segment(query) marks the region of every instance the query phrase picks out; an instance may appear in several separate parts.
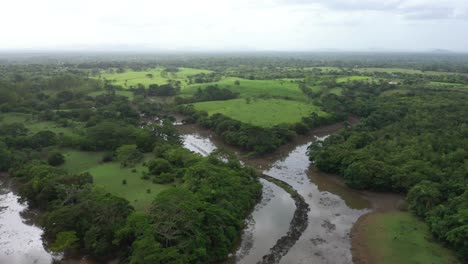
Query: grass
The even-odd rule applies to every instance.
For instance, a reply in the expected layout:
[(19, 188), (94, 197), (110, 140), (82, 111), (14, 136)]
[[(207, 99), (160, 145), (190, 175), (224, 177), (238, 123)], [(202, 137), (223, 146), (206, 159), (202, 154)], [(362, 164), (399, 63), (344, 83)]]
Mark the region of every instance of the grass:
[[(144, 71), (138, 71), (128, 70), (123, 73), (101, 73), (100, 78), (114, 81), (115, 84), (123, 86), (124, 88), (128, 88), (133, 85), (142, 84), (146, 87), (151, 84), (157, 84), (159, 85), (168, 83), (169, 80), (179, 80), (183, 82), (183, 85), (187, 76), (193, 75), (201, 73), (211, 73), (211, 71), (202, 69), (186, 68), (179, 68), (179, 71), (176, 73), (168, 73), (167, 76), (160, 76), (164, 69), (165, 68), (159, 67), (157, 68), (151, 69)], [(154, 76), (151, 78), (147, 77), (146, 74), (151, 74)]]
[(431, 81), (433, 82), (429, 82), (433, 85), (438, 86), (464, 86), (464, 84), (460, 83), (453, 83), (445, 82), (441, 82)]
[(29, 133), (36, 133), (42, 131), (48, 130), (58, 134), (62, 133), (67, 135), (71, 135), (76, 133), (80, 128), (81, 124), (77, 122), (68, 122), (71, 124), (67, 127), (62, 127), (54, 122), (48, 121), (39, 121), (33, 118), (33, 116), (29, 114), (17, 113), (2, 113), (0, 116), (0, 122), (5, 124), (14, 123), (23, 123), (26, 128), (29, 129)]
[(372, 218), (367, 227), (366, 235), (368, 244), (371, 252), (375, 254), (380, 263), (387, 264), (399, 263), (399, 264), (422, 263), (446, 264), (451, 263), (458, 263), (452, 252), (431, 240), (431, 235), (426, 224), (407, 212), (393, 212), (389, 213), (378, 213), (371, 216)]
[(266, 127), (270, 127), (282, 123), (295, 123), (301, 120), (301, 118), (309, 115), (313, 112), (315, 112), (319, 115), (326, 115), (326, 113), (320, 110), (320, 108), (314, 105), (296, 101), (276, 99), (261, 99), (251, 100), (249, 104), (246, 99), (232, 99), (234, 100), (202, 102), (194, 104), (196, 109), (206, 111), (211, 115), (216, 113), (220, 113), (240, 121), (259, 126)]
[[(82, 151), (70, 150), (65, 152), (66, 163), (61, 167), (72, 173), (90, 172), (93, 177), (95, 185), (102, 187), (107, 191), (115, 195), (126, 199), (134, 206), (136, 210), (144, 210), (148, 209), (156, 194), (165, 189), (169, 188), (169, 185), (154, 184), (150, 181), (141, 178), (143, 171), (147, 171), (147, 168), (141, 164), (138, 165), (133, 168), (125, 168), (120, 166), (119, 162), (112, 162), (104, 163), (100, 162), (105, 152), (88, 152)], [(148, 160), (151, 156), (146, 154), (145, 159)], [(126, 185), (122, 184), (125, 179)], [(150, 193), (146, 193), (149, 188)]]
[[(198, 88), (203, 88), (209, 85), (217, 85), (222, 88), (227, 88), (234, 92), (238, 92), (242, 98), (255, 97), (280, 97), (284, 98), (286, 97), (298, 100), (305, 100), (305, 96), (299, 88), (298, 84), (294, 80), (290, 79), (262, 80), (251, 80), (232, 77), (228, 77), (217, 82), (201, 84), (191, 85), (185, 87), (181, 90), (182, 95), (192, 95), (196, 92)], [(238, 86), (233, 83), (237, 80), (241, 83)]]

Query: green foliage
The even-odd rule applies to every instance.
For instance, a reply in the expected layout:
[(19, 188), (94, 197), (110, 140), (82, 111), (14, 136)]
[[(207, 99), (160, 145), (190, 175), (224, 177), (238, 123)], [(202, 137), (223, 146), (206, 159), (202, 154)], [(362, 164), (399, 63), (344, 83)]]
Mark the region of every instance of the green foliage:
[(62, 165), (65, 161), (65, 158), (63, 154), (59, 152), (56, 151), (54, 152), (49, 153), (48, 158), (48, 164), (52, 166), (58, 166)]
[(132, 167), (143, 160), (143, 154), (138, 150), (136, 145), (124, 145), (116, 149), (116, 159), (120, 162), (122, 166), (126, 167), (128, 166)]
[(368, 240), (368, 243), (371, 254), (376, 259), (381, 259), (383, 264), (403, 263), (401, 264), (420, 263), (431, 263), (452, 264), (459, 263), (454, 254), (431, 239), (431, 235), (426, 224), (410, 214), (403, 212), (394, 212), (392, 213), (380, 213), (370, 215), (366, 227), (365, 235)]
[(49, 248), (54, 252), (62, 252), (66, 250), (75, 249), (78, 245), (79, 240), (76, 235), (76, 231), (65, 231), (58, 233), (53, 244)]
[(396, 94), (378, 98), (374, 109), (368, 117), (362, 120), (361, 124), (351, 130), (347, 130), (338, 135), (329, 137), (323, 142), (316, 142), (309, 147), (309, 155), (319, 169), (344, 175), (345, 182), (351, 187), (363, 189), (389, 190), (406, 193), (410, 209), (429, 223), (430, 229), (437, 238), (454, 247), (463, 259), (467, 258), (466, 244), (461, 242), (466, 236), (466, 227), (468, 219), (462, 215), (468, 208), (468, 197), (465, 193), (468, 188), (466, 158), (468, 154), (468, 124), (465, 117), (468, 116), (468, 94), (461, 92), (434, 91), (424, 89), (416, 90), (411, 94)]
[(317, 113), (320, 117), (328, 115), (320, 109), (320, 107), (302, 102), (277, 99), (261, 99), (253, 101), (249, 103), (242, 99), (233, 99), (235, 100), (206, 102), (198, 103), (194, 104), (195, 108), (200, 111), (205, 111), (212, 115), (218, 113), (220, 113), (233, 119), (256, 126), (269, 127), (283, 123), (287, 123), (289, 124), (301, 121), (302, 118), (308, 116), (313, 112)]

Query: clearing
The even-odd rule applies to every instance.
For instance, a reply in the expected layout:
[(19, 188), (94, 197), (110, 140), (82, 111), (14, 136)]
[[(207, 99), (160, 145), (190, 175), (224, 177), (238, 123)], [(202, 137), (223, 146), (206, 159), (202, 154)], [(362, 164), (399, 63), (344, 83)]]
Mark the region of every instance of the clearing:
[(214, 101), (195, 103), (194, 105), (197, 110), (202, 110), (207, 112), (211, 115), (216, 113), (220, 113), (227, 116), (240, 121), (254, 125), (265, 127), (271, 127), (278, 124), (285, 123), (295, 123), (301, 121), (302, 117), (308, 116), (313, 112), (315, 112), (321, 116), (328, 114), (324, 112), (317, 106), (303, 102), (278, 99), (247, 99), (237, 99), (222, 101)]

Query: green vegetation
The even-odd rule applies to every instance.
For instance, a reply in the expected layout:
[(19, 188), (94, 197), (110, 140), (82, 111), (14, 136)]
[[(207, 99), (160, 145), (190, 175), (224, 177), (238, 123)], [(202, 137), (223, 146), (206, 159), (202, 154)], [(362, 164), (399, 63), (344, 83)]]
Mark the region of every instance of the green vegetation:
[[(70, 173), (79, 173), (88, 172), (93, 176), (94, 182), (97, 186), (103, 187), (107, 191), (115, 195), (126, 199), (134, 206), (136, 210), (147, 210), (155, 196), (161, 191), (166, 189), (171, 186), (166, 185), (156, 184), (142, 178), (143, 173), (148, 172), (147, 168), (140, 163), (133, 167), (122, 167), (120, 163), (116, 161), (110, 162), (102, 162), (107, 152), (90, 152), (71, 150), (64, 153), (66, 161), (62, 167)], [(150, 155), (146, 155), (145, 160), (150, 160)], [(126, 180), (126, 185), (122, 184), (122, 180)], [(149, 194), (147, 190), (150, 190)]]
[[(100, 58), (63, 58), (59, 60), (36, 58), (30, 62), (24, 58), (0, 60), (0, 171), (7, 171), (18, 183), (22, 199), (41, 211), (39, 222), (53, 251), (70, 250), (97, 257), (99, 261), (116, 258), (129, 263), (161, 263), (174, 264), (223, 262), (236, 243), (245, 219), (262, 192), (254, 170), (243, 166), (234, 158), (225, 153), (215, 153), (205, 158), (181, 148), (181, 139), (173, 125), (173, 112), (183, 113), (185, 122), (195, 122), (217, 134), (224, 142), (256, 155), (271, 153), (300, 134), (306, 134), (314, 128), (347, 120), (350, 115), (361, 117), (361, 123), (310, 147), (310, 155), (319, 169), (341, 174), (350, 187), (407, 193), (407, 201), (411, 212), (426, 222), (434, 239), (454, 249), (462, 261), (466, 262), (468, 254), (467, 189), (467, 117), (468, 56), (416, 54), (348, 54), (344, 56), (302, 53), (286, 55), (238, 56), (232, 55), (145, 56), (108, 55)], [(414, 251), (418, 261), (427, 262), (427, 256), (439, 261), (443, 253), (422, 239), (421, 226), (406, 215), (397, 219), (383, 220), (385, 229), (378, 229), (384, 239), (400, 233), (404, 242), (383, 241), (406, 255)], [(419, 247), (430, 247), (428, 253)]]
[(148, 70), (138, 71), (127, 69), (122, 72), (112, 69), (112, 72), (106, 72), (100, 73), (100, 78), (103, 79), (110, 80), (113, 84), (123, 86), (121, 87), (128, 88), (141, 84), (147, 87), (151, 84), (159, 84), (157, 85), (167, 84), (171, 80), (185, 80), (189, 76), (198, 74), (203, 73), (210, 73), (211, 71), (202, 69), (184, 68), (178, 68), (178, 71), (168, 72), (163, 67), (159, 67)]
[[(118, 95), (127, 97), (128, 98), (131, 100), (135, 99), (134, 98), (134, 93), (132, 91), (124, 90), (117, 90), (115, 93)], [(89, 96), (93, 96), (93, 97), (106, 94), (106, 91), (96, 91), (88, 94)]]
[(431, 263), (450, 264), (459, 263), (452, 252), (442, 247), (431, 239), (431, 235), (426, 224), (410, 214), (403, 212), (393, 212), (391, 213), (379, 213), (371, 215), (366, 228), (367, 243), (370, 251), (374, 258), (378, 260), (378, 263), (387, 264), (399, 263), (403, 264), (420, 263)]
[[(305, 97), (298, 87), (297, 80), (286, 79), (272, 80), (252, 80), (229, 77), (216, 82), (192, 85), (184, 87), (181, 92), (182, 95), (191, 95), (195, 94), (198, 88), (204, 88), (211, 85), (216, 85), (222, 88), (227, 88), (232, 91), (240, 94), (240, 97), (245, 98), (259, 98), (257, 97), (266, 98), (270, 97), (281, 98), (288, 98), (298, 100), (304, 100)], [(238, 85), (236, 85), (236, 81), (238, 81)]]
[(462, 259), (468, 256), (467, 246), (468, 236), (467, 230), (468, 222), (466, 215), (468, 208), (468, 188), (466, 158), (468, 154), (468, 145), (466, 116), (468, 116), (468, 96), (467, 92), (422, 88), (413, 88), (410, 93), (405, 94), (397, 93), (369, 100), (371, 107), (361, 102), (359, 108), (371, 109), (368, 115), (357, 127), (329, 137), (323, 142), (313, 143), (310, 147), (310, 159), (315, 161), (316, 166), (323, 171), (342, 174), (347, 185), (355, 188), (388, 191), (406, 192), (410, 210), (426, 221), (434, 237), (456, 249)]
[(347, 82), (352, 81), (369, 81), (373, 79), (372, 77), (364, 76), (358, 76), (352, 75), (350, 76), (340, 77), (336, 79), (336, 82), (339, 83)]
[[(86, 170), (93, 176), (95, 185), (103, 187), (107, 191), (117, 196), (122, 197), (129, 201), (134, 206), (136, 210), (148, 210), (155, 196), (160, 192), (170, 187), (167, 185), (156, 184), (142, 178), (142, 173), (147, 172), (147, 168), (142, 165), (141, 164), (132, 168), (122, 168), (118, 162), (111, 162), (109, 163), (103, 163)], [(127, 184), (122, 184), (123, 180), (125, 180)]]
[(302, 102), (276, 99), (255, 99), (251, 100), (245, 99), (232, 99), (234, 100), (203, 102), (194, 104), (195, 109), (205, 111), (211, 115), (216, 113), (220, 113), (239, 121), (263, 127), (271, 127), (283, 123), (287, 123), (292, 124), (301, 121), (302, 118), (308, 116), (313, 112), (320, 116), (326, 116), (325, 112), (321, 111), (319, 107)]

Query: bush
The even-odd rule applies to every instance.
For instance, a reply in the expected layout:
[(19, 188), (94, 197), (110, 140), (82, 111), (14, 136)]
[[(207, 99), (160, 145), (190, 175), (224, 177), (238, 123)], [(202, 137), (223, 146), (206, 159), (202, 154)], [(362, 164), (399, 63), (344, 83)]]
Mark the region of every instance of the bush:
[(50, 154), (49, 152), (48, 163), (49, 165), (54, 166), (59, 166), (65, 163), (65, 159), (64, 155), (59, 152), (51, 152)]

